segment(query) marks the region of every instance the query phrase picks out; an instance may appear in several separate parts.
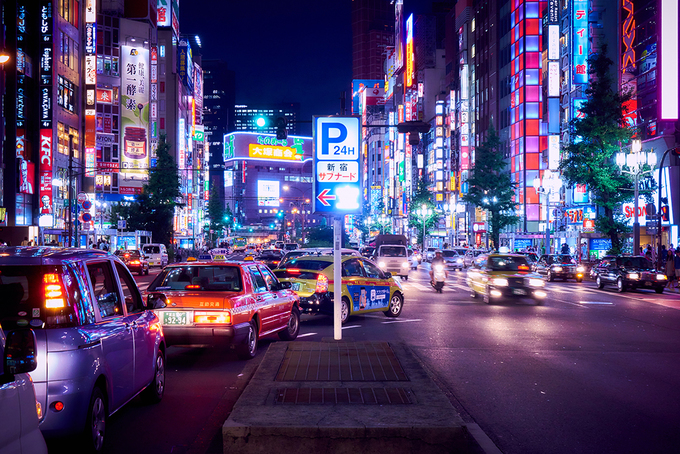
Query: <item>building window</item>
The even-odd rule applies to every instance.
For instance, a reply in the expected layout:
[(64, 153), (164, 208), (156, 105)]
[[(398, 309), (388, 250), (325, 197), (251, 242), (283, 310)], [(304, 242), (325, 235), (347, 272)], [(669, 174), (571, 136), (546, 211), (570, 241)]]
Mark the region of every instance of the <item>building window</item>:
[(58, 0), (58, 14), (72, 25), (77, 28), (78, 27), (80, 4), (79, 0)]
[(65, 78), (59, 75), (58, 78), (58, 93), (57, 104), (70, 112), (74, 113), (74, 107), (76, 104), (76, 96), (77, 88), (72, 82)]

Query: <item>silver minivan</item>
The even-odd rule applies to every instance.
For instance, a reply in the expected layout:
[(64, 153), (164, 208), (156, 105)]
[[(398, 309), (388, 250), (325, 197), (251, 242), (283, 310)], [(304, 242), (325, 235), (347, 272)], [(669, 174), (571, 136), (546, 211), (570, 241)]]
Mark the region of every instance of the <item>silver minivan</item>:
[(163, 268), (168, 264), (168, 255), (167, 250), (164, 244), (156, 243), (151, 243), (142, 245), (142, 251), (146, 257), (149, 263), (149, 267), (156, 266)]
[(0, 422), (0, 454), (47, 454), (47, 447), (44, 439), (39, 429), (39, 419), (42, 413), (42, 409), (36, 398), (33, 384), (29, 373), (37, 367), (36, 356), (36, 338), (33, 330), (26, 328), (8, 332), (7, 339), (0, 325), (0, 356), (2, 360), (0, 371)]
[(163, 396), (165, 387), (165, 341), (159, 321), (153, 311), (147, 309), (135, 281), (122, 261), (107, 252), (93, 249), (75, 249), (40, 247), (0, 247), (0, 323), (5, 331), (31, 327), (37, 339), (37, 368), (31, 373), (38, 402), (43, 411), (39, 426), (45, 438), (78, 435), (87, 450), (101, 450), (104, 443), (106, 423), (109, 416), (143, 391), (150, 402), (159, 402)]

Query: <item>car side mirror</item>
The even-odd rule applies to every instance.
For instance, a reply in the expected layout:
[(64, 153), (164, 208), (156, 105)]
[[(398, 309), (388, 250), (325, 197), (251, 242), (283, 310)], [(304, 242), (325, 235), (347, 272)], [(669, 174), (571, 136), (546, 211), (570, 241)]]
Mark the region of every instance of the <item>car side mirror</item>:
[(290, 289), (292, 288), (292, 284), (291, 282), (283, 281), (284, 282), (279, 282), (279, 288), (282, 289)]
[(387, 279), (392, 277), (392, 273), (388, 271), (384, 271), (383, 274), (384, 274), (384, 278)]
[(160, 294), (150, 294), (147, 298), (147, 303), (146, 308), (150, 310), (155, 309), (161, 309), (167, 307), (167, 302), (164, 295)]
[(37, 368), (37, 350), (36, 345), (37, 343), (35, 334), (32, 329), (19, 329), (7, 333), (3, 360), (3, 371), (6, 379), (13, 382), (13, 376), (17, 374), (31, 372)]

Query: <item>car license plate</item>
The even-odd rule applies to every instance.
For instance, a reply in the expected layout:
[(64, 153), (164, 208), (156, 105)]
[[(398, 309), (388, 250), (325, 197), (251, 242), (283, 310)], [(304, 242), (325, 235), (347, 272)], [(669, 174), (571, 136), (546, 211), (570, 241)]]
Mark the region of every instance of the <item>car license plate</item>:
[(294, 291), (299, 291), (301, 286), (301, 284), (297, 282), (293, 282), (291, 288)]
[(522, 289), (514, 289), (513, 292), (513, 294), (518, 295), (525, 295), (527, 294), (526, 290)]
[(645, 281), (645, 284), (643, 285), (648, 286), (652, 286), (652, 282), (648, 281)]
[(173, 311), (171, 312), (164, 312), (163, 317), (163, 325), (187, 325), (187, 313), (179, 311)]

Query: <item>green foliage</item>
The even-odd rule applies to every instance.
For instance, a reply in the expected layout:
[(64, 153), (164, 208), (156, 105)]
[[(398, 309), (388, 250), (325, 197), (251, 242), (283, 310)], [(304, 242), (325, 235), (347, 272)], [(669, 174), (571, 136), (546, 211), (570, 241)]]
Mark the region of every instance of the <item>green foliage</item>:
[(603, 46), (602, 52), (593, 56), (589, 60), (590, 82), (586, 91), (587, 100), (582, 106), (581, 111), (585, 117), (574, 119), (571, 124), (571, 143), (564, 148), (565, 154), (560, 166), (564, 178), (570, 185), (585, 184), (591, 193), (594, 201), (604, 213), (596, 218), (596, 230), (613, 240), (611, 253), (621, 253), (622, 249), (620, 235), (627, 230), (620, 208), (623, 203), (631, 201), (633, 197), (631, 177), (621, 172), (615, 162), (615, 154), (621, 150), (621, 146), (629, 142), (635, 131), (623, 126), (624, 111), (624, 103), (630, 99), (630, 93), (620, 93), (614, 90), (615, 82), (610, 71), (613, 61), (606, 56), (607, 48)]
[(492, 123), (487, 133), (486, 139), (480, 146), (476, 147), (474, 165), (468, 179), (469, 188), (468, 193), (464, 194), (461, 199), (466, 203), (470, 203), (487, 211), (489, 215), (489, 234), (496, 248), (499, 244), (499, 238), (501, 230), (516, 223), (518, 219), (515, 213), (517, 202), (513, 200), (515, 193), (516, 184), (512, 182), (510, 174), (506, 167), (506, 162), (499, 148), (501, 143), (496, 131)]
[[(218, 188), (212, 187), (210, 191), (208, 206), (208, 213), (210, 221), (209, 225), (211, 230), (219, 235), (226, 226), (229, 221), (224, 217), (227, 216), (223, 200), (220, 197)], [(231, 221), (233, 221), (233, 217), (230, 215)]]
[[(320, 226), (318, 227), (314, 227), (307, 229), (306, 238), (307, 242), (303, 247), (333, 247), (333, 226)], [(343, 230), (342, 241), (343, 247), (349, 244), (349, 237)]]
[(172, 242), (173, 234), (173, 219), (175, 207), (181, 205), (176, 201), (180, 196), (180, 183), (177, 165), (169, 153), (170, 147), (164, 135), (161, 135), (157, 150), (157, 166), (149, 169), (149, 178), (148, 183), (144, 185), (142, 193), (137, 197), (137, 201), (128, 203), (121, 203), (112, 206), (110, 219), (113, 225), (117, 225), (117, 220), (127, 220), (127, 230), (144, 230), (152, 232), (153, 241), (168, 245)]

